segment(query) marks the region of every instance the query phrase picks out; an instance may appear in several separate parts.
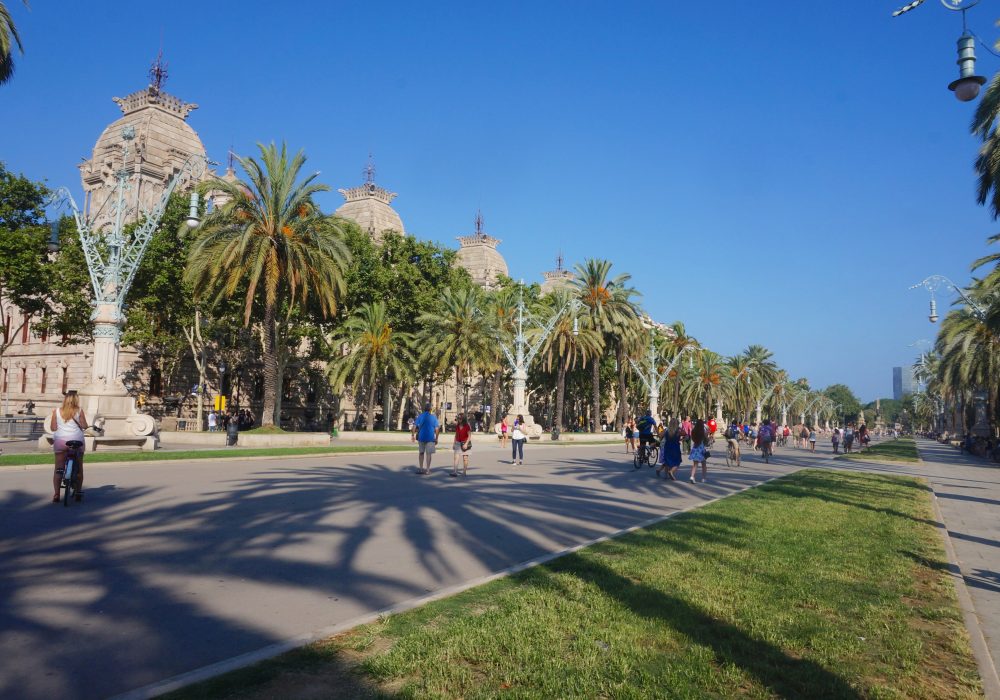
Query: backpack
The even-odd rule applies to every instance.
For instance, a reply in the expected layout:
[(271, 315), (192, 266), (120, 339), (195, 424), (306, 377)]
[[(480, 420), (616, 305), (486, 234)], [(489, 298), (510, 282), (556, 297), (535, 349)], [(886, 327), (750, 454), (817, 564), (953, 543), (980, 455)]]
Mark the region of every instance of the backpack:
[(765, 425), (760, 428), (758, 435), (761, 441), (772, 441), (772, 431), (770, 425)]
[(725, 437), (728, 439), (735, 439), (735, 432), (736, 432), (732, 425), (728, 427), (725, 433)]

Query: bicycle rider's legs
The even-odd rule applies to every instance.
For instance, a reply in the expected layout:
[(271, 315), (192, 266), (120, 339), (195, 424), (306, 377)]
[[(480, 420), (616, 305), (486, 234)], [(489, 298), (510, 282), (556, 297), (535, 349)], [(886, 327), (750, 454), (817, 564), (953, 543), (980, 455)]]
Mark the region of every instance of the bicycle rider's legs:
[(727, 439), (728, 444), (734, 455), (736, 466), (740, 466), (740, 461), (741, 455), (740, 446), (738, 440), (734, 439)]

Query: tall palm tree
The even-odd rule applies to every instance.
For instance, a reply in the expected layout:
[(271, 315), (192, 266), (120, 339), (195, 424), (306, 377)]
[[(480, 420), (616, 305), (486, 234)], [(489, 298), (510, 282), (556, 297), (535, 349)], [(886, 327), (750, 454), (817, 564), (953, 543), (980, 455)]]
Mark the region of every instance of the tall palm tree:
[[(610, 279), (612, 263), (606, 260), (588, 259), (584, 263), (576, 265), (573, 283), (578, 299), (584, 306), (591, 328), (603, 335), (612, 335), (616, 326), (628, 318), (636, 316), (636, 310), (630, 299), (636, 291), (627, 285), (631, 275), (622, 274)], [(600, 399), (600, 358), (595, 358), (591, 361), (592, 373), (592, 405), (591, 428), (593, 432), (599, 431), (601, 422)]]
[(997, 128), (1000, 123), (1000, 72), (994, 76), (979, 102), (970, 127), (971, 132), (982, 140), (979, 154), (975, 161), (975, 168), (978, 175), (977, 199), (980, 205), (988, 204), (994, 219), (1000, 215), (1000, 189), (997, 185), (1000, 181), (1000, 135)]
[(756, 394), (752, 379), (752, 368), (749, 360), (745, 355), (741, 354), (730, 358), (726, 361), (732, 381), (732, 406), (735, 416), (742, 419), (748, 415)]
[(556, 395), (553, 428), (558, 428), (560, 434), (564, 429), (564, 410), (566, 375), (579, 363), (598, 358), (603, 352), (604, 344), (602, 335), (589, 326), (589, 317), (581, 324), (574, 324), (574, 316), (564, 311), (571, 302), (572, 292), (565, 289), (556, 289), (544, 298), (549, 314), (561, 314), (549, 335), (545, 340), (540, 351), (546, 371), (550, 371), (556, 366)]
[(350, 382), (354, 396), (360, 396), (363, 388), (367, 388), (366, 409), (366, 429), (371, 432), (374, 428), (374, 412), (376, 389), (383, 380), (393, 378), (402, 378), (408, 375), (413, 364), (411, 352), (413, 338), (411, 334), (393, 329), (390, 325), (384, 301), (378, 301), (362, 305), (345, 322), (338, 333), (329, 340), (336, 356), (327, 364), (327, 374), (335, 390), (339, 391)]
[[(515, 335), (519, 297), (517, 288), (506, 287), (487, 294), (485, 309), (490, 316), (495, 333), (506, 342)], [(482, 369), (484, 376), (490, 376), (490, 424), (496, 424), (501, 410), (500, 390), (503, 377), (508, 368), (508, 362), (499, 343), (494, 343), (488, 356), (484, 358)]]
[[(487, 363), (496, 343), (493, 320), (481, 310), (484, 305), (483, 295), (478, 287), (453, 289), (447, 288), (442, 293), (438, 310), (421, 315), (418, 320), (424, 329), (421, 339), (423, 347), (423, 357), (434, 370), (445, 373), (453, 369), (459, 389), (475, 369)], [(463, 412), (467, 412), (467, 406), (463, 406)]]
[(344, 269), (350, 257), (339, 221), (322, 213), (313, 202), (313, 195), (330, 188), (314, 181), (318, 173), (298, 179), (306, 158), (302, 151), (290, 156), (284, 143), (279, 150), (274, 144), (259, 144), (260, 162), (251, 157), (237, 159), (246, 174), (247, 181), (214, 179), (203, 188), (222, 192), (224, 203), (205, 217), (189, 255), (186, 278), (198, 296), (217, 302), (239, 294), (243, 295), (244, 325), (249, 325), (258, 310), (263, 338), (264, 407), (260, 425), (271, 426), (276, 420), (278, 365), (276, 342), (279, 310), (284, 307), (290, 312), (294, 306), (312, 302), (322, 316), (332, 316), (345, 290)]
[[(11, 79), (15, 68), (13, 55), (15, 44), (20, 54), (24, 53), (23, 46), (10, 12), (4, 3), (0, 2), (0, 86)], [(28, 7), (28, 1), (24, 0), (24, 5)]]

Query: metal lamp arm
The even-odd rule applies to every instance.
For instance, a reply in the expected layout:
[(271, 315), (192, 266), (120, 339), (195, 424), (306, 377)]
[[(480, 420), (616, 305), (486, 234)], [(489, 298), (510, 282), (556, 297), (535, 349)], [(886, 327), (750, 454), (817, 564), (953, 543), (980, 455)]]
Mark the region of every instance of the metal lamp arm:
[(81, 246), (83, 250), (94, 294), (95, 300), (102, 296), (101, 285), (106, 267), (106, 263), (94, 239), (95, 237), (79, 210), (71, 192), (65, 187), (58, 187), (53, 196), (52, 201), (56, 203), (66, 201), (71, 209), (77, 229)]

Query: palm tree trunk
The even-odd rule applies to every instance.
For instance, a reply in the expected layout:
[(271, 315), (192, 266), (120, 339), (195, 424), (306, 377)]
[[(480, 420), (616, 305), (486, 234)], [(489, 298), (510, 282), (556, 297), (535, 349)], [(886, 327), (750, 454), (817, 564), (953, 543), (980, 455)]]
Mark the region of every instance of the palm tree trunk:
[(500, 403), (500, 386), (502, 375), (501, 371), (497, 370), (494, 374), (491, 389), (491, 427), (497, 423), (500, 410), (499, 401)]
[(261, 418), (261, 427), (273, 426), (275, 422), (275, 416), (278, 378), (278, 361), (276, 351), (276, 304), (266, 304), (263, 322), (263, 356), (264, 388), (264, 403)]
[(623, 429), (625, 417), (627, 410), (627, 400), (626, 372), (624, 352), (621, 343), (616, 343), (616, 360), (618, 372), (618, 391), (619, 395), (618, 408), (616, 415), (615, 430), (620, 432)]
[(567, 369), (567, 359), (562, 355), (559, 360), (557, 375), (557, 380), (554, 425), (558, 426), (558, 430), (561, 434), (564, 429), (564, 411), (565, 385)]
[(366, 431), (370, 432), (374, 430), (374, 411), (376, 387), (376, 377), (373, 370), (369, 378), (368, 395), (366, 403)]
[(592, 360), (592, 403), (591, 432), (595, 433), (599, 431), (599, 427), (598, 423), (600, 414), (600, 358), (595, 356)]

